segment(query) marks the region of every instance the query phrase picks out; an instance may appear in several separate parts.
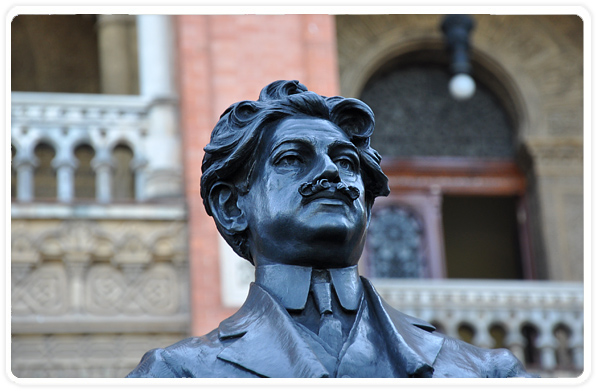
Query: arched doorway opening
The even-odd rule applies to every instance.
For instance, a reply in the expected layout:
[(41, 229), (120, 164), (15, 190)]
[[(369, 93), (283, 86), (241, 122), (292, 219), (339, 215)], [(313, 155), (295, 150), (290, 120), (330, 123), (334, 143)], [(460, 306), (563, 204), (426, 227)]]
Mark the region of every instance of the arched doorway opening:
[[(368, 79), (359, 97), (374, 110), (376, 121), (376, 130), (372, 138), (372, 146), (383, 155), (382, 165), (389, 178), (392, 192), (388, 198), (376, 202), (365, 255), (368, 265), (368, 273), (376, 277), (535, 279), (535, 270), (532, 260), (528, 223), (526, 170), (521, 163), (519, 143), (517, 135), (519, 123), (518, 109), (497, 76), (475, 61), (473, 75), (478, 87), (475, 96), (467, 101), (456, 101), (450, 95), (447, 88), (450, 77), (446, 53), (440, 48), (430, 48), (403, 54), (385, 63)], [(422, 265), (412, 265), (412, 274), (398, 275), (397, 271), (404, 266), (403, 256), (412, 251)], [(377, 229), (390, 214), (395, 213), (396, 228)]]

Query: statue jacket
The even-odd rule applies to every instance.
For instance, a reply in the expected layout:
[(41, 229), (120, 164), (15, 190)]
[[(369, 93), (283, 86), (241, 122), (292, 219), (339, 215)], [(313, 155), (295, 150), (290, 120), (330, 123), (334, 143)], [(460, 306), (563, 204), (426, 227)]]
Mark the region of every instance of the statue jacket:
[(339, 354), (333, 371), (330, 365), (324, 365), (322, 357), (306, 339), (299, 327), (278, 300), (257, 284), (252, 284), (246, 301), (237, 313), (222, 322), (217, 329), (204, 336), (185, 339), (164, 349), (155, 349), (146, 353), (139, 364), (127, 377), (190, 377), (213, 378), (275, 377), (279, 378), (330, 377), (382, 378), (387, 377), (456, 377), (460, 378), (473, 377), (486, 378), (531, 377), (517, 358), (506, 349), (482, 349), (436, 332), (435, 327), (428, 323), (399, 312), (383, 301), (368, 280), (361, 278), (364, 291), (352, 329)]

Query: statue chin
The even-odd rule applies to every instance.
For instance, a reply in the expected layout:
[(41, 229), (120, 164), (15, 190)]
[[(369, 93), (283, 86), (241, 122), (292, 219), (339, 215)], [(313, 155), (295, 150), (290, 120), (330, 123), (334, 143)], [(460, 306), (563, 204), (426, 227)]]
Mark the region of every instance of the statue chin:
[(329, 226), (322, 226), (318, 229), (313, 230), (297, 239), (295, 245), (292, 246), (291, 253), (297, 254), (297, 257), (287, 257), (287, 260), (294, 259), (293, 264), (304, 266), (327, 268), (335, 268), (352, 266), (357, 264), (361, 256), (365, 235), (365, 231), (352, 229), (346, 226), (333, 225)]
[(366, 218), (349, 218), (341, 214), (334, 215), (328, 214), (309, 219), (303, 219), (289, 220), (284, 223), (263, 226), (259, 229), (250, 229), (250, 250), (257, 266), (261, 264), (283, 264), (324, 268), (337, 268), (357, 265), (361, 255), (366, 235)]
[(293, 263), (300, 266), (308, 266), (321, 269), (350, 267), (358, 264), (362, 252), (364, 240), (364, 236), (356, 238), (355, 236), (350, 237), (346, 236), (345, 239), (336, 241), (332, 240), (331, 236), (324, 235), (320, 235), (319, 240), (314, 240), (309, 243), (303, 251), (301, 251)]
[(363, 246), (365, 235), (357, 237), (355, 235), (337, 236), (336, 240), (332, 240), (332, 233), (325, 234), (312, 230), (310, 234), (298, 235), (293, 240), (283, 241), (274, 241), (262, 242), (259, 249), (251, 247), (251, 253), (256, 254), (253, 258), (256, 266), (272, 264), (282, 264), (298, 266), (304, 266), (322, 269), (347, 267), (356, 265), (359, 261)]

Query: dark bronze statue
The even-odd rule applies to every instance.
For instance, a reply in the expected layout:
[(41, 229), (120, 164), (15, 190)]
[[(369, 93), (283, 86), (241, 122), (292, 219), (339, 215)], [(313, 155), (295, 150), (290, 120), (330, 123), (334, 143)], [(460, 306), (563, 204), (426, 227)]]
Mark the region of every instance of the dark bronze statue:
[(379, 166), (381, 157), (368, 143), (374, 128), (374, 116), (369, 107), (360, 100), (317, 95), (296, 81), (277, 81), (264, 88), (257, 101), (245, 101), (234, 104), (225, 111), (213, 131), (202, 165), (201, 193), (207, 213), (213, 216), (219, 231), (233, 249), (256, 267), (256, 275), (245, 303), (237, 313), (222, 322), (217, 329), (204, 336), (188, 338), (169, 347), (148, 351), (130, 377), (529, 377), (520, 362), (506, 349), (482, 349), (438, 333), (431, 324), (399, 312), (384, 302), (367, 279), (359, 277), (357, 269), (375, 197), (389, 195), (388, 180)]

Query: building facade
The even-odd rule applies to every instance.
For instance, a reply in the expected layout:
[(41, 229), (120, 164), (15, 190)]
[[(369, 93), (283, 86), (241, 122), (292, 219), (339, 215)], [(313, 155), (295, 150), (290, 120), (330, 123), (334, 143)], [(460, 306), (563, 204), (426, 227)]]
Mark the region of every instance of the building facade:
[(583, 22), (577, 15), (474, 15), (475, 27), (471, 34), (471, 63), (477, 91), (471, 100), (457, 103), (447, 92), (449, 60), (440, 26), (443, 15), (18, 15), (11, 25), (11, 117), (12, 179), (11, 227), (12, 373), (18, 377), (125, 377), (146, 350), (210, 331), (240, 306), (253, 276), (251, 265), (235, 256), (219, 236), (199, 197), (199, 180), (203, 149), (220, 114), (233, 102), (257, 98), (261, 88), (277, 79), (297, 79), (316, 93), (361, 98), (374, 109), (377, 123), (372, 143), (380, 151), (393, 194), (376, 204), (361, 268), (391, 305), (436, 324), (442, 331), (481, 346), (510, 348), (531, 370), (545, 376), (577, 376), (583, 367)]

